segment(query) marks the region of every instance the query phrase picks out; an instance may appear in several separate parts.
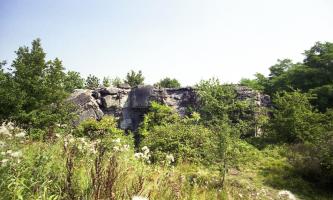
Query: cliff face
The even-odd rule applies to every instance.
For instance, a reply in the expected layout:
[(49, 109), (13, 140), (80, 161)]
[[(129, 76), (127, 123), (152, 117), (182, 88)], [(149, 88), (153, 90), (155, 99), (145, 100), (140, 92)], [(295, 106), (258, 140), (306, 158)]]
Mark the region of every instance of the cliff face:
[[(155, 88), (151, 86), (140, 86), (136, 88), (114, 88), (116, 87), (101, 88), (94, 90), (87, 90), (81, 89), (77, 90), (70, 96), (69, 100), (78, 106), (77, 110), (79, 117), (75, 124), (77, 124), (81, 121), (89, 118), (100, 119), (105, 115), (112, 115), (119, 118), (120, 129), (128, 130), (136, 130), (138, 127), (144, 116), (149, 110), (150, 102), (155, 101), (173, 107), (180, 115), (184, 116), (188, 107), (191, 106), (198, 106), (198, 96), (194, 88), (190, 87), (175, 89), (170, 89), (166, 88), (162, 89)], [(237, 98), (242, 100), (249, 99), (253, 99), (257, 106), (261, 106), (266, 107), (270, 104), (270, 100), (269, 96), (261, 94), (246, 87), (236, 86)]]

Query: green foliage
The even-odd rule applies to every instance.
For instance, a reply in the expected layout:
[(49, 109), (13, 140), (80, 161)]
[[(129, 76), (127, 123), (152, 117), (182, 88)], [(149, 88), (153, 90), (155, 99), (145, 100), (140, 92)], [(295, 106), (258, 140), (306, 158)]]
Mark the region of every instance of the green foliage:
[(0, 121), (4, 121), (10, 118), (10, 117), (18, 115), (19, 112), (24, 102), (24, 100), (22, 97), (23, 94), (18, 87), (18, 82), (14, 81), (13, 74), (9, 72), (6, 72), (3, 68), (6, 64), (6, 62), (4, 61), (0, 63), (0, 97), (1, 95), (0, 102)]
[(325, 85), (312, 89), (311, 88), (309, 92), (315, 96), (317, 97), (311, 101), (317, 107), (319, 111), (324, 112), (328, 109), (326, 108), (330, 108), (332, 107), (333, 97), (333, 84), (327, 84), (329, 85)]
[(154, 126), (165, 125), (176, 122), (180, 120), (179, 116), (171, 107), (164, 105), (162, 105), (156, 102), (152, 102), (148, 112), (144, 117), (143, 121), (140, 125), (139, 130), (140, 137), (145, 137), (148, 133)]
[[(148, 197), (152, 199), (212, 199), (221, 195), (219, 191), (220, 180), (215, 172), (193, 165), (185, 165), (171, 169), (167, 166), (149, 165), (134, 156), (132, 145), (127, 142), (126, 135), (115, 139), (110, 139), (107, 135), (102, 141), (96, 140), (91, 141), (84, 138), (77, 138), (70, 135), (62, 137), (56, 138), (51, 142), (35, 142), (23, 139), (15, 141), (11, 140), (6, 141), (6, 145), (5, 153), (10, 148), (13, 152), (4, 154), (0, 154), (1, 165), (0, 166), (0, 194), (3, 199), (131, 199), (135, 196)], [(1, 162), (5, 159), (11, 159), (5, 163)], [(111, 141), (104, 144), (105, 140)], [(18, 148), (20, 153), (16, 153)]]
[(65, 90), (70, 93), (74, 91), (74, 89), (80, 89), (84, 88), (84, 80), (81, 76), (79, 72), (72, 71), (68, 71), (65, 78)]
[(114, 135), (120, 135), (124, 132), (123, 131), (117, 128), (118, 124), (115, 118), (111, 116), (105, 116), (99, 121), (94, 120), (96, 119), (88, 119), (80, 123), (80, 124), (77, 129), (76, 134), (78, 136), (83, 136), (95, 139), (104, 135), (109, 135), (107, 134)]
[(325, 119), (325, 115), (317, 112), (314, 110), (309, 101), (312, 97), (306, 94), (304, 94), (298, 91), (287, 93), (289, 92), (282, 92), (277, 94), (274, 99), (274, 104), (277, 108), (273, 110), (273, 117), (271, 120), (271, 127), (275, 135), (278, 139), (278, 141), (291, 142), (296, 142), (315, 141), (319, 136), (322, 132), (326, 130), (327, 126)]
[(286, 59), (282, 60), (278, 59), (278, 63), (274, 65), (269, 68), (270, 72), (269, 76), (271, 79), (275, 77), (281, 76), (282, 75), (289, 69), (293, 66), (292, 60), (288, 59)]
[(267, 119), (267, 114), (264, 108), (260, 108), (256, 106), (254, 100), (238, 100), (235, 86), (231, 85), (223, 85), (216, 79), (211, 79), (207, 81), (201, 81), (197, 86), (199, 96), (200, 104), (198, 111), (201, 116), (201, 122), (214, 128), (215, 127), (222, 123), (226, 123), (232, 126), (236, 126), (235, 134), (246, 136), (247, 135), (253, 135), (257, 134), (259, 128), (261, 128), (266, 123)]
[(92, 90), (98, 88), (100, 84), (100, 82), (99, 78), (93, 75), (89, 74), (87, 78), (85, 83), (85, 87)]
[(303, 92), (311, 92), (314, 94), (318, 94), (318, 101), (312, 101), (313, 105), (323, 112), (328, 108), (332, 108), (333, 104), (328, 101), (332, 99), (331, 86), (333, 83), (333, 66), (332, 62), (333, 56), (333, 43), (327, 42), (323, 43), (317, 42), (311, 49), (304, 52), (305, 58), (302, 63), (293, 63), (290, 59), (278, 60), (277, 64), (270, 67), (270, 73), (268, 78), (264, 77), (263, 75), (257, 74), (255, 79), (251, 80), (247, 79), (243, 79), (240, 83), (257, 90), (262, 90), (267, 94), (272, 95), (280, 91), (288, 91), (290, 92), (294, 89), (298, 89)]
[(123, 81), (128, 84), (132, 87), (133, 87), (144, 84), (144, 78), (141, 70), (139, 70), (136, 74), (136, 72), (132, 70), (128, 73), (127, 74), (126, 79)]
[(69, 95), (66, 91), (66, 75), (61, 61), (58, 59), (47, 61), (45, 59), (45, 54), (41, 46), (41, 40), (37, 39), (32, 42), (31, 50), (27, 47), (20, 47), (16, 52), (16, 58), (9, 69), (5, 72), (1, 70), (0, 92), (2, 97), (0, 101), (1, 121), (9, 119), (14, 121), (22, 127), (29, 128), (52, 129), (56, 124), (63, 123), (67, 113), (65, 113), (67, 105), (63, 100)]
[(261, 91), (265, 88), (261, 85), (257, 83), (259, 82), (255, 79), (252, 79), (242, 78), (239, 83), (240, 85), (249, 87), (250, 88), (256, 90)]
[(202, 163), (207, 164), (211, 163), (213, 158), (214, 144), (215, 139), (213, 132), (203, 126), (199, 125), (188, 124), (179, 122), (178, 123), (174, 123), (166, 125), (160, 125), (154, 126), (144, 138), (141, 144), (143, 146), (148, 146), (152, 153), (152, 162), (158, 162), (165, 161), (168, 154), (174, 155), (175, 162), (187, 162)]
[(219, 121), (229, 121), (231, 113), (232, 107), (234, 106), (234, 102), (236, 98), (236, 94), (235, 91), (234, 86), (230, 85), (221, 85), (218, 79), (211, 79), (207, 81), (201, 81), (197, 86), (198, 92), (200, 99), (200, 108), (199, 112), (203, 121), (207, 124), (209, 123), (214, 124), (219, 123)]
[(157, 83), (155, 85), (159, 87), (166, 88), (180, 88), (181, 86), (177, 79), (172, 79), (168, 77), (165, 78), (161, 80)]
[[(190, 116), (181, 117), (170, 107), (153, 102), (138, 131), (127, 136), (119, 129), (116, 119), (112, 117), (105, 117), (99, 121), (91, 119), (85, 121), (75, 128), (64, 126), (72, 117), (70, 113), (72, 107), (63, 101), (74, 89), (83, 87), (83, 80), (79, 73), (71, 71), (65, 73), (60, 59), (47, 61), (39, 39), (32, 42), (32, 48), (22, 47), (16, 52), (17, 57), (9, 68), (5, 69), (6, 63), (0, 61), (0, 121), (12, 120), (21, 127), (27, 128), (28, 137), (18, 135), (15, 128), (0, 127), (0, 196), (4, 199), (132, 199), (136, 194), (153, 199), (220, 199), (224, 198), (261, 199), (271, 199), (276, 197), (279, 189), (287, 189), (305, 199), (321, 199), (332, 186), (333, 174), (333, 115), (332, 104), (333, 98), (332, 43), (317, 43), (309, 50), (305, 52), (305, 60), (301, 63), (293, 63), (290, 59), (280, 60), (270, 68), (269, 77), (257, 73), (254, 80), (242, 79), (240, 84), (273, 95), (271, 119), (267, 118), (267, 110), (258, 107), (254, 101), (237, 99), (236, 88), (232, 85), (223, 85), (216, 78), (201, 82), (196, 86), (199, 97), (199, 105)], [(143, 83), (144, 79), (141, 70), (137, 73), (132, 70), (127, 76), (125, 82), (134, 87)], [(177, 80), (166, 78), (157, 83), (161, 87), (181, 87)], [(86, 82), (86, 88), (93, 89), (99, 87), (99, 79), (90, 74)], [(119, 78), (112, 79), (104, 78), (103, 83), (105, 87), (112, 85), (117, 87), (122, 83)], [(248, 137), (259, 130), (264, 131), (261, 138)], [(247, 140), (260, 146), (260, 150), (248, 143)], [(44, 139), (44, 142), (36, 142), (29, 139)], [(137, 149), (134, 155), (134, 139)]]
[(102, 83), (104, 87), (109, 87), (111, 84), (111, 79), (109, 77), (105, 77), (104, 76), (103, 81)]
[(262, 92), (265, 90), (265, 86), (267, 85), (267, 81), (269, 81), (264, 77), (265, 76), (259, 73), (256, 73), (255, 75), (255, 79), (249, 79), (243, 78), (241, 79), (239, 84), (243, 86), (246, 86), (252, 89)]
[(111, 85), (115, 87), (119, 87), (122, 83), (123, 85), (123, 81), (118, 77), (114, 77), (116, 78), (112, 78), (111, 81)]
[(332, 167), (333, 165), (332, 158), (333, 149), (331, 148), (333, 139), (333, 116), (330, 111), (325, 114), (317, 112), (310, 103), (311, 95), (300, 93), (298, 90), (293, 92), (282, 92), (277, 94), (274, 100), (274, 103), (276, 107), (273, 111), (273, 117), (271, 120), (270, 124), (275, 141), (282, 142), (294, 143), (290, 148), (288, 155), (290, 163), (294, 166), (296, 171), (303, 176), (312, 181), (320, 182), (325, 185), (332, 184), (331, 179), (333, 172)]

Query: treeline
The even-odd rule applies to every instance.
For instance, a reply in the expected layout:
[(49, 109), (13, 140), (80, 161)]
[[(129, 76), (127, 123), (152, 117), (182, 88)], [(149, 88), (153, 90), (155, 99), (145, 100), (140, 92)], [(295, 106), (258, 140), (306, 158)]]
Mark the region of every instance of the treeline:
[(333, 107), (333, 43), (325, 42), (327, 43), (322, 43), (318, 42), (312, 47), (304, 52), (305, 59), (301, 62), (297, 63), (293, 63), (291, 59), (286, 59), (278, 60), (278, 63), (270, 67), (270, 75), (267, 77), (259, 73), (255, 74), (256, 78), (254, 79), (242, 79), (240, 83), (263, 92), (272, 96), (280, 91), (285, 91), (290, 92), (296, 90), (298, 90), (303, 93), (307, 93), (312, 96), (311, 101), (312, 105), (320, 111), (323, 112)]
[(272, 97), (273, 104), (272, 117), (266, 127), (266, 133), (271, 141), (275, 143), (286, 143), (291, 144), (290, 160), (301, 174), (309, 179), (332, 184), (333, 176), (333, 98), (333, 43), (328, 42), (324, 43), (317, 42), (314, 46), (304, 52), (304, 62), (294, 63), (289, 59), (278, 60), (278, 63), (270, 67), (270, 73), (267, 77), (259, 73), (255, 74), (255, 79), (242, 79), (239, 84), (244, 85), (268, 94)]
[[(140, 85), (144, 85), (144, 81), (145, 79), (140, 69), (138, 72), (131, 70), (126, 76), (124, 80), (118, 77), (112, 78), (108, 77), (104, 77), (102, 81), (102, 83), (99, 78), (95, 76), (90, 74), (87, 78), (84, 85), (83, 83), (78, 87), (76, 88), (81, 88), (85, 87), (90, 89), (94, 89), (98, 87), (109, 87), (111, 86), (116, 87), (120, 87), (125, 84), (131, 87), (135, 87)], [(177, 88), (181, 87), (181, 86), (177, 79), (172, 79), (168, 77), (162, 79), (158, 82), (154, 84), (155, 87), (168, 88)]]

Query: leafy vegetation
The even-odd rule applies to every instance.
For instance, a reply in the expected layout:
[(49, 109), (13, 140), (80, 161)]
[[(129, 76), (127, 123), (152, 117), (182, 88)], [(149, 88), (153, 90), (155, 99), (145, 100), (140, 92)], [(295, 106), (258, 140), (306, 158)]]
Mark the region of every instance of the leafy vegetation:
[[(132, 132), (119, 129), (117, 119), (111, 116), (105, 116), (99, 121), (89, 119), (74, 127), (71, 123), (74, 116), (72, 106), (65, 101), (69, 94), (79, 88), (95, 89), (100, 86), (99, 78), (90, 74), (85, 82), (78, 72), (70, 71), (66, 72), (59, 59), (47, 61), (39, 39), (32, 42), (32, 47), (20, 47), (16, 53), (17, 57), (7, 69), (6, 62), (0, 62), (0, 120), (3, 124), (0, 128), (0, 195), (2, 199), (296, 199), (332, 199), (333, 171), (333, 107), (332, 102), (333, 68), (332, 64), (333, 54), (332, 43), (317, 43), (304, 54), (306, 59), (301, 63), (293, 63), (290, 59), (280, 60), (270, 68), (270, 74), (266, 77), (258, 72), (253, 79), (242, 79), (240, 84), (271, 95), (273, 105), (269, 108), (261, 108), (254, 100), (238, 98), (237, 85), (225, 85), (216, 79), (204, 80), (197, 84), (198, 106), (186, 110), (187, 116), (180, 116), (173, 108), (151, 101), (150, 110), (145, 114), (138, 130)], [(143, 84), (144, 78), (142, 72), (131, 71), (123, 81), (133, 87)], [(179, 83), (174, 79), (167, 78), (159, 82), (159, 87), (180, 87)], [(120, 78), (110, 79), (104, 77), (103, 86), (118, 86), (123, 83)]]
[(100, 84), (100, 80), (99, 78), (95, 76), (90, 74), (90, 76), (89, 74), (86, 80), (85, 87), (92, 90), (98, 88)]
[(128, 73), (127, 74), (126, 79), (123, 81), (127, 84), (128, 84), (132, 87), (139, 86), (137, 85), (142, 85), (144, 82), (144, 78), (142, 72), (139, 70), (136, 74), (136, 72), (132, 70)]
[(58, 59), (47, 61), (45, 59), (45, 54), (41, 46), (40, 40), (38, 39), (33, 41), (31, 49), (27, 47), (20, 47), (16, 52), (16, 58), (7, 70), (1, 69), (0, 94), (1, 92), (0, 105), (1, 109), (0, 120), (2, 121), (9, 120), (14, 121), (20, 126), (30, 130), (34, 130), (47, 129), (51, 132), (54, 128), (56, 124), (63, 124), (68, 120), (70, 116), (67, 112), (70, 106), (63, 102), (68, 95), (68, 90), (70, 90), (74, 83), (68, 81), (69, 76), (73, 76), (73, 73), (66, 74), (62, 65), (62, 62)]
[(158, 83), (154, 84), (158, 87), (167, 88), (180, 88), (181, 86), (181, 85), (178, 81), (177, 79), (172, 79), (168, 77), (165, 78), (161, 80)]
[(108, 77), (104, 77), (103, 80), (102, 85), (105, 87), (109, 87), (111, 84), (111, 79)]

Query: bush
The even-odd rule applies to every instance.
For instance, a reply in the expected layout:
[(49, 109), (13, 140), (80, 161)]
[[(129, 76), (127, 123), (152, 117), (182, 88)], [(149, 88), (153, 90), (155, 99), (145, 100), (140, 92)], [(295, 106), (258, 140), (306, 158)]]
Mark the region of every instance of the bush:
[(168, 124), (167, 126), (162, 125), (153, 127), (142, 141), (141, 146), (148, 146), (152, 153), (152, 162), (158, 162), (165, 161), (168, 154), (169, 155), (173, 155), (175, 159), (175, 162), (187, 162), (202, 163), (206, 164), (211, 163), (214, 153), (216, 140), (213, 132), (203, 126), (199, 125), (188, 124), (182, 123), (176, 123), (172, 124)]
[(172, 79), (168, 77), (167, 77), (163, 79), (158, 82), (159, 83), (154, 84), (155, 86), (165, 88), (180, 88), (181, 86), (177, 79)]
[(92, 139), (96, 139), (97, 138), (108, 134), (113, 135), (119, 135), (124, 134), (122, 130), (117, 128), (117, 122), (115, 118), (111, 116), (105, 116), (99, 121), (98, 121), (94, 119), (89, 119), (82, 122), (81, 123), (76, 130), (75, 133), (76, 136), (83, 136), (88, 137)]
[(285, 92), (277, 93), (273, 101), (276, 108), (273, 111), (273, 116), (271, 120), (270, 120), (272, 135), (274, 137), (279, 141), (290, 143), (305, 142), (305, 141), (312, 142), (316, 141), (322, 132), (323, 133), (327, 128), (327, 122), (325, 119), (325, 115), (314, 110), (309, 101), (313, 97), (307, 94), (304, 94), (298, 91), (292, 92)]
[(148, 133), (154, 126), (165, 125), (179, 121), (180, 119), (179, 115), (170, 107), (165, 105), (162, 105), (156, 102), (152, 102), (148, 112), (144, 117), (143, 121), (140, 125), (139, 130), (140, 137), (143, 137), (148, 134)]

